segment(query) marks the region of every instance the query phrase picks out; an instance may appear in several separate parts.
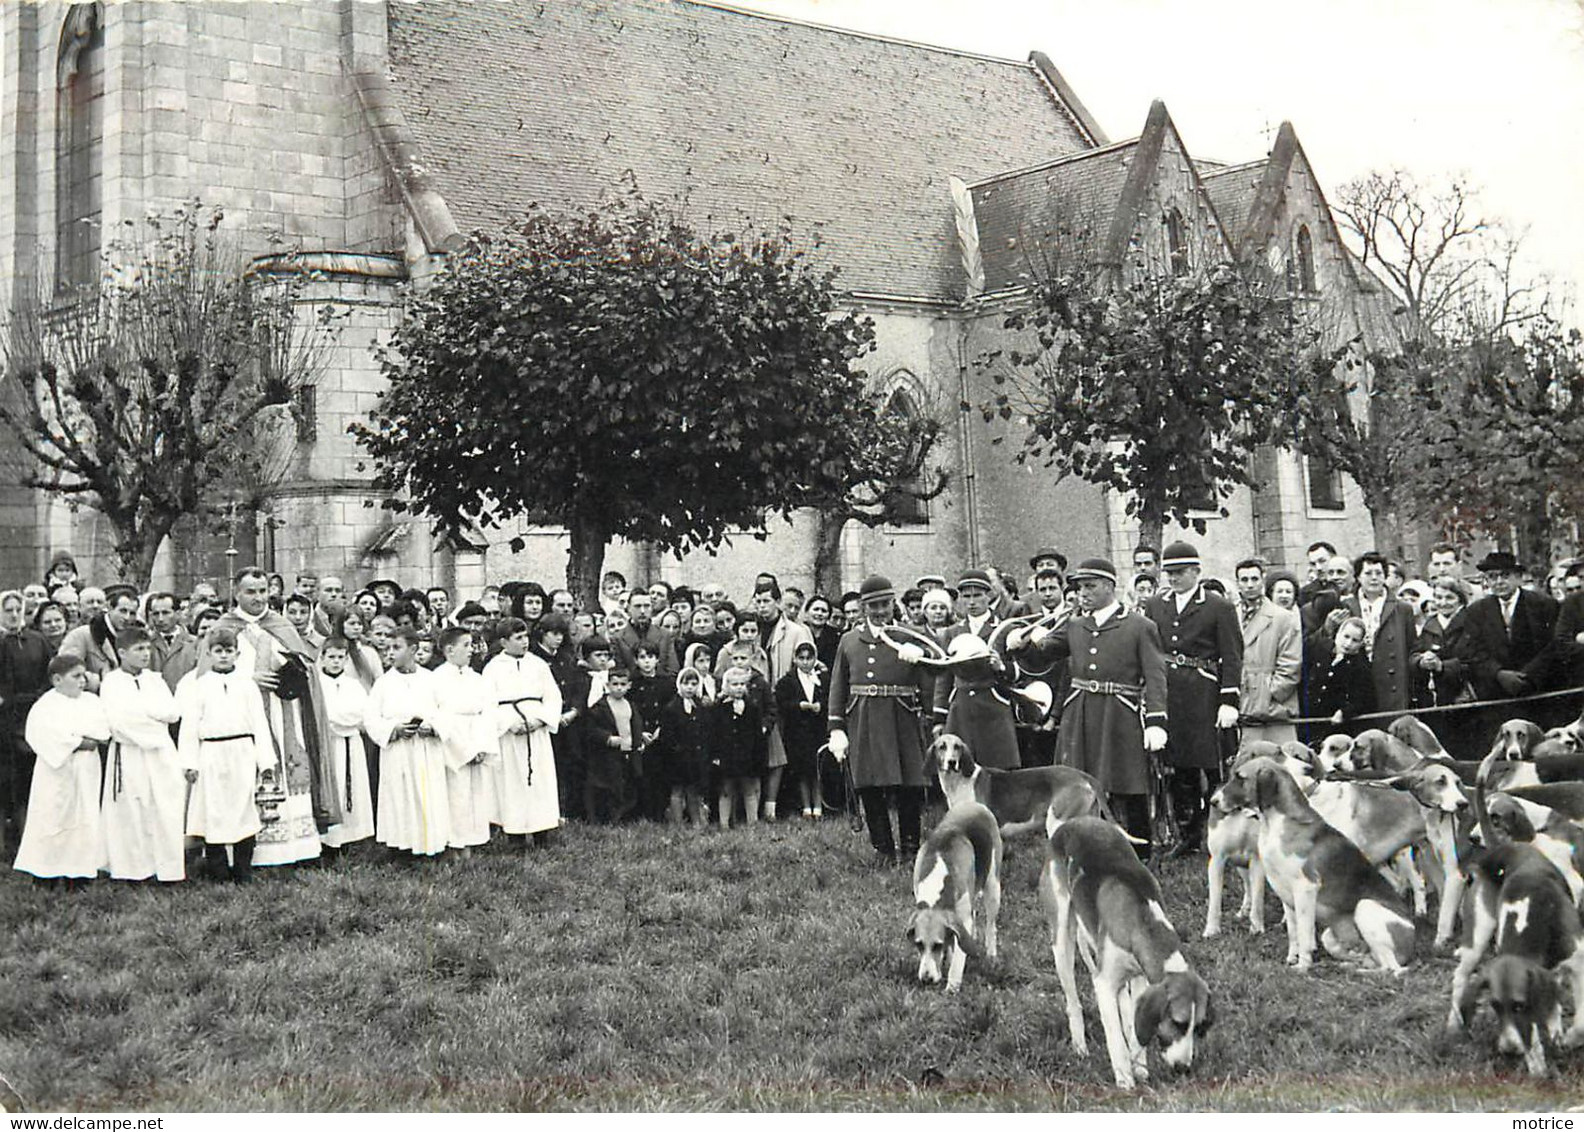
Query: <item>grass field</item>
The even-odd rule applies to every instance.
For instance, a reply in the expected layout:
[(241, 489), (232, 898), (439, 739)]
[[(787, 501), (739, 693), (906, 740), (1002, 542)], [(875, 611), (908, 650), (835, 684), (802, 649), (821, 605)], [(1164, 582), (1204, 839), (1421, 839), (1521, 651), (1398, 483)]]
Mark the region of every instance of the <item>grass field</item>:
[(1533, 1081), (1493, 1053), (1488, 1014), (1468, 1040), (1442, 1038), (1452, 961), (1428, 956), (1429, 930), (1421, 930), (1420, 961), (1401, 982), (1323, 961), (1307, 976), (1286, 969), (1283, 932), (1199, 941), (1205, 888), (1202, 859), (1163, 866), (1167, 907), (1217, 1001), (1219, 1018), (1193, 1072), (1125, 1094), (1111, 1087), (1097, 1017), (1090, 1009), (1091, 1055), (1080, 1059), (1069, 1046), (1060, 994), (1033, 889), (1041, 848), (1038, 839), (1015, 841), (1007, 862), (1001, 960), (990, 969), (971, 963), (960, 995), (918, 986), (903, 931), (910, 904), (909, 873), (875, 868), (864, 836), (833, 820), (700, 834), (669, 827), (567, 828), (554, 848), (519, 857), (500, 851), (415, 868), (357, 859), (326, 869), (263, 872), (251, 889), (193, 884), (166, 891), (101, 883), (76, 896), (38, 891), (15, 873), (0, 881), (0, 1069), (34, 1109), (449, 1109), (1252, 1110), (1555, 1109), (1584, 1102), (1584, 1057), (1570, 1056), (1555, 1079)]

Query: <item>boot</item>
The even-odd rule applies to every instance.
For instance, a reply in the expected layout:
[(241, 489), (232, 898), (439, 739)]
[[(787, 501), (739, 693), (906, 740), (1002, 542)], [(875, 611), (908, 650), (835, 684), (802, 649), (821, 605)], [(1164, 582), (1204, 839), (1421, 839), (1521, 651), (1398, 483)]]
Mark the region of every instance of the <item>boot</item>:
[(255, 843), (255, 838), (248, 838), (236, 843), (233, 847), (233, 861), (230, 872), (232, 881), (237, 884), (247, 884), (253, 880), (252, 861)]
[(226, 845), (205, 843), (203, 850), (203, 877), (208, 880), (217, 882), (230, 879), (230, 868), (226, 852)]

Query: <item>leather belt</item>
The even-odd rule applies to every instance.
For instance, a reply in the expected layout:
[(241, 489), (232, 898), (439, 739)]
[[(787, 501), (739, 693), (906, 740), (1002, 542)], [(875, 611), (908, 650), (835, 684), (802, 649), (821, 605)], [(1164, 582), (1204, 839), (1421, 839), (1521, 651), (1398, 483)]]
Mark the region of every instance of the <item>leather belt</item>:
[(917, 697), (920, 693), (916, 686), (906, 685), (862, 684), (849, 686), (849, 695), (856, 697)]
[(225, 742), (243, 739), (253, 740), (255, 737), (254, 733), (240, 733), (215, 737), (204, 737), (199, 741), (207, 743)]
[(1077, 678), (1072, 678), (1071, 685), (1075, 690), (1099, 694), (1132, 697), (1139, 697), (1144, 689), (1140, 686), (1108, 681), (1095, 681)]
[(1193, 668), (1204, 674), (1214, 676), (1219, 670), (1219, 661), (1206, 658), (1189, 656), (1181, 653), (1167, 653), (1164, 658), (1167, 664), (1179, 668)]

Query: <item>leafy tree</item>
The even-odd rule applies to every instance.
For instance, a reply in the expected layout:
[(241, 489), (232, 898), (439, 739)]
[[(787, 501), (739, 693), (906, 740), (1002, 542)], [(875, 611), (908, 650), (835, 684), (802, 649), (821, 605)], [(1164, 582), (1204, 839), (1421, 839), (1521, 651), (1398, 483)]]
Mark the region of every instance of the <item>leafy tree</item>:
[(37, 465), (23, 483), (98, 510), (111, 524), (119, 577), (146, 586), (160, 545), (182, 517), (200, 513), (230, 486), (255, 495), (285, 468), (259, 442), (266, 433), (278, 439), (280, 422), (299, 387), (322, 369), (336, 311), (324, 305), (315, 320), (301, 318), (297, 299), (307, 276), (291, 271), (288, 256), (278, 262), (284, 273), (247, 272), (241, 255), (220, 230), (222, 214), (193, 202), (168, 216), (151, 218), (107, 249), (107, 267), (98, 287), (57, 295), (40, 288), (18, 297), (0, 330), (0, 419)]
[(389, 506), (426, 513), (443, 532), (517, 519), (566, 526), (571, 537), (567, 586), (587, 600), (594, 598), (608, 540), (618, 536), (675, 552), (719, 546), (734, 527), (762, 532), (767, 515), (842, 500), (865, 475), (863, 451), (875, 405), (852, 363), (872, 346), (870, 322), (834, 312), (832, 274), (816, 270), (783, 234), (705, 236), (632, 190), (581, 215), (558, 216), (536, 208), (498, 237), (475, 234), (428, 290), (413, 299), (382, 362), (389, 383), (370, 424), (353, 430), (376, 464), (376, 486), (396, 494)]
[(1081, 270), (1045, 278), (1033, 288), (1030, 306), (1007, 316), (1003, 327), (1019, 335), (1020, 347), (986, 353), (978, 362), (999, 390), (979, 406), (986, 420), (1016, 421), (1027, 429), (1016, 459), (1054, 469), (1058, 482), (1070, 474), (1125, 495), (1127, 512), (1140, 520), (1143, 541), (1158, 545), (1164, 521), (1175, 520), (1202, 532), (1205, 525), (1190, 512), (1216, 506), (1238, 486), (1251, 483), (1252, 456), (1258, 445), (1281, 441), (1296, 388), (1297, 337), (1282, 302), (1226, 265), (1203, 274), (1163, 278), (1144, 275), (1103, 288)]

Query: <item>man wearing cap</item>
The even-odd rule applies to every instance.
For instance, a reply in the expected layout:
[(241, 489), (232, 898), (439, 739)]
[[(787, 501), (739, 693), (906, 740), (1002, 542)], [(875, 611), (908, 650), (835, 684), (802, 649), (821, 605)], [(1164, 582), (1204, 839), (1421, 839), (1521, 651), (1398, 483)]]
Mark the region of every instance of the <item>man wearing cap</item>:
[(1141, 858), (1149, 859), (1151, 829), (1150, 800), (1155, 778), (1152, 753), (1162, 751), (1167, 745), (1167, 683), (1158, 630), (1151, 619), (1122, 607), (1116, 598), (1117, 578), (1114, 566), (1106, 559), (1093, 558), (1082, 561), (1069, 577), (1078, 587), (1081, 610), (1061, 626), (1014, 630), (1007, 647), (1049, 660), (1066, 660), (1070, 671), (1070, 689), (1065, 696), (1057, 742), (1058, 761), (1093, 775), (1107, 794), (1112, 808), (1130, 834), (1146, 844), (1137, 848)]
[(1553, 638), (1558, 618), (1558, 603), (1546, 593), (1522, 588), (1523, 570), (1515, 556), (1505, 551), (1490, 552), (1478, 565), (1490, 593), (1469, 605), (1465, 615), (1468, 658), (1472, 684), (1478, 699), (1510, 698), (1548, 691), (1555, 654)]
[[(1069, 663), (1066, 658), (1039, 658), (1027, 647), (1015, 650), (1011, 647), (1013, 639), (1010, 635), (1006, 638), (1008, 650), (1024, 675), (1043, 682), (1052, 690), (1052, 708), (1039, 722), (1030, 722), (1014, 712), (1022, 766), (1050, 766), (1055, 762), (1057, 740), (1063, 707), (1071, 689)], [(1054, 565), (1045, 566), (1037, 571), (1030, 584), (1040, 606), (1034, 611), (1043, 618), (1059, 616), (1065, 604), (1065, 558), (1058, 557), (1061, 563), (1061, 571)], [(1027, 634), (1019, 634), (1019, 644), (1027, 641)]]
[(1200, 582), (1201, 560), (1195, 546), (1179, 540), (1164, 548), (1160, 565), (1168, 587), (1144, 604), (1143, 611), (1158, 628), (1166, 662), (1170, 725), (1165, 759), (1173, 808), (1182, 838), (1174, 852), (1180, 855), (1202, 849), (1209, 795), (1220, 783), (1221, 731), (1238, 725), (1243, 651), (1243, 638), (1236, 611), (1226, 599), (1208, 592)]
[(59, 648), (60, 653), (74, 655), (82, 659), (88, 672), (87, 690), (97, 692), (103, 675), (119, 667), (120, 658), (116, 643), (118, 636), (126, 630), (138, 624), (138, 595), (134, 587), (124, 584), (114, 584), (105, 589), (106, 608), (66, 634)]
[(957, 586), (966, 617), (941, 634), (949, 654), (959, 654), (965, 645), (953, 646), (958, 637), (973, 636), (986, 645), (981, 655), (956, 665), (934, 683), (934, 722), (937, 729), (964, 739), (979, 764), (997, 769), (1017, 768), (1020, 763), (1005, 661), (988, 647), (999, 619), (989, 608), (992, 592), (988, 571), (971, 568), (961, 573)]
[[(1031, 573), (1027, 588), (1031, 595), (1037, 594), (1038, 579), (1041, 572), (1052, 571), (1064, 580), (1068, 566), (1068, 558), (1055, 548), (1046, 546), (1037, 549), (1029, 560)], [(1058, 594), (1062, 587), (1058, 586)]]
[[(896, 649), (881, 639), (877, 631), (893, 622), (896, 592), (887, 577), (876, 575), (866, 579), (859, 590), (863, 619), (842, 636), (830, 674), (828, 715), (830, 752), (839, 761), (847, 761), (865, 816), (871, 842), (884, 863), (911, 860), (919, 845), (923, 790), (924, 714), (928, 708), (924, 668), (917, 663), (924, 655), (921, 647), (906, 643)], [(890, 800), (896, 803), (899, 828), (894, 838), (888, 811)]]

